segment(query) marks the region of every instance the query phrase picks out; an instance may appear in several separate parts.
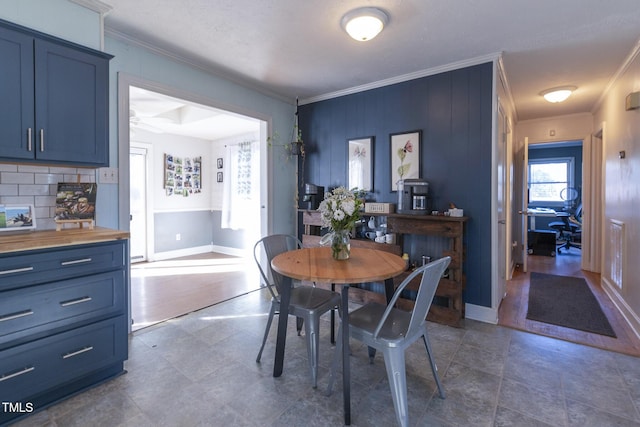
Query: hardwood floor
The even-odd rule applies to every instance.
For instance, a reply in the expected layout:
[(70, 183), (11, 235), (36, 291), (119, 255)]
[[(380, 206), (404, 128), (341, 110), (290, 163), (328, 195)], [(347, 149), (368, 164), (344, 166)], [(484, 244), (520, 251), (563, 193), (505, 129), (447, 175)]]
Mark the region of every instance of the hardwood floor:
[[(529, 272), (523, 273), (521, 269), (517, 269), (512, 280), (507, 283), (507, 294), (499, 309), (499, 321), (500, 325), (573, 342), (640, 357), (640, 340), (634, 333), (600, 285), (600, 274), (584, 271), (580, 267), (580, 251), (571, 247), (569, 252), (564, 251), (555, 257), (536, 256), (530, 255), (528, 259)], [(584, 278), (598, 300), (617, 336), (616, 338), (581, 331), (526, 319), (528, 304), (530, 271), (552, 274)]]
[(253, 261), (217, 253), (208, 253), (198, 255), (154, 262), (131, 264), (131, 306), (133, 322), (132, 329), (134, 331), (168, 319), (174, 318), (255, 290), (260, 287), (259, 274)]

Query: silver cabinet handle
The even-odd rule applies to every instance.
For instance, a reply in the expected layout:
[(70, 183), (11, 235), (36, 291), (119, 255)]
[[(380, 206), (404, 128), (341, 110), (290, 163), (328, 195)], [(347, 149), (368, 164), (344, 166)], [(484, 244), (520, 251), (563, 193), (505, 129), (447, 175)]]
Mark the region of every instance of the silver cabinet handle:
[(32, 128), (28, 128), (27, 133), (28, 151), (31, 152), (32, 150)]
[(60, 302), (60, 305), (63, 307), (71, 306), (77, 304), (88, 302), (92, 300), (92, 298), (88, 296), (84, 296), (73, 300), (71, 300)]
[(91, 262), (92, 260), (92, 258), (82, 258), (84, 259), (80, 259), (69, 261), (61, 262), (61, 264), (62, 266), (66, 266), (71, 265), (84, 263)]
[(35, 369), (33, 366), (29, 366), (22, 369), (16, 372), (9, 374), (3, 374), (0, 378), (0, 382), (25, 374), (34, 370)]
[(4, 270), (0, 271), (0, 275), (7, 274), (18, 273), (31, 271), (35, 268), (33, 267), (23, 267), (25, 268), (21, 268), (9, 270)]
[(81, 354), (89, 351), (93, 350), (93, 346), (88, 346), (73, 352), (67, 353), (62, 356), (63, 359), (67, 359)]
[(43, 152), (44, 150), (44, 129), (40, 129), (40, 151)]
[(17, 319), (23, 317), (34, 314), (34, 313), (31, 309), (29, 309), (20, 312), (16, 312), (1, 316), (0, 317), (0, 322)]

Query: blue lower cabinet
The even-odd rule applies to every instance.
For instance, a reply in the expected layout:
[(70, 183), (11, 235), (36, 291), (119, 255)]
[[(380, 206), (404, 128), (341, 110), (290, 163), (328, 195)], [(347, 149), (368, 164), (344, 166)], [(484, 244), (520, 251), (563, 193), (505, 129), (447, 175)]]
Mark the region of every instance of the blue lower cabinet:
[(0, 427), (8, 424), (124, 372), (124, 362), (128, 356), (127, 296), (128, 276), (128, 243), (125, 239), (108, 242), (0, 254), (0, 266), (5, 271), (0, 292)]

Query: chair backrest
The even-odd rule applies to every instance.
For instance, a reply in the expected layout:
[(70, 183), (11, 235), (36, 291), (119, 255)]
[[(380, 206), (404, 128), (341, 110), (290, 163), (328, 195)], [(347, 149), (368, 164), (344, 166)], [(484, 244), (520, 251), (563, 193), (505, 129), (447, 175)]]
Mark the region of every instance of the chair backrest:
[[(271, 266), (271, 262), (274, 257), (282, 253), (292, 250), (298, 249), (302, 247), (301, 243), (295, 236), (283, 234), (276, 234), (264, 237), (257, 242), (254, 246), (253, 255), (263, 280), (272, 295), (275, 299), (279, 299), (281, 278), (279, 274), (272, 270)], [(262, 254), (266, 255), (266, 266), (263, 266), (261, 262)]]
[(440, 279), (451, 261), (451, 257), (447, 256), (415, 269), (409, 276), (407, 276), (396, 290), (391, 300), (374, 333), (374, 337), (377, 337), (394, 305), (404, 289), (416, 276), (421, 275), (421, 280), (411, 317), (406, 336), (412, 335), (422, 324), (425, 320), (433, 299)]

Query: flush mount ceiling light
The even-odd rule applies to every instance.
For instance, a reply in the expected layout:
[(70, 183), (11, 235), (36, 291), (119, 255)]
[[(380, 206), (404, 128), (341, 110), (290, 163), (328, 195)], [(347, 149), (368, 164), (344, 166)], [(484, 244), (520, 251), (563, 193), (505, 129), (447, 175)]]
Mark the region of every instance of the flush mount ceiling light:
[(341, 25), (352, 38), (358, 41), (367, 41), (372, 39), (380, 33), (388, 21), (388, 16), (382, 10), (371, 7), (364, 7), (349, 12), (341, 19)]
[(557, 103), (565, 101), (577, 88), (576, 86), (565, 86), (561, 87), (557, 87), (546, 90), (540, 93), (547, 101), (553, 103)]

